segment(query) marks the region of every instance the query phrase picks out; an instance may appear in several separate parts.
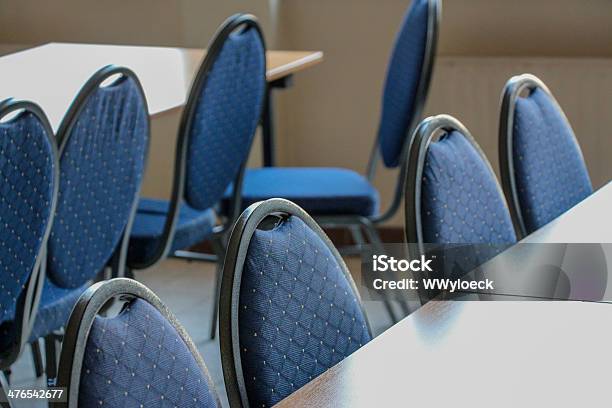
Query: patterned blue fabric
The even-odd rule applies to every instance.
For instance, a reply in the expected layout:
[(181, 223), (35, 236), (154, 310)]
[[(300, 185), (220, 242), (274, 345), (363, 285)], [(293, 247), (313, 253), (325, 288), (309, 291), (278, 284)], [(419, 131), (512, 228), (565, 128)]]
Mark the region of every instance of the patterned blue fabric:
[(141, 182), (149, 133), (146, 103), (142, 97), (134, 80), (126, 77), (114, 86), (99, 88), (88, 98), (60, 157), (61, 182), (55, 221), (49, 242), (48, 276), (58, 285), (69, 288), (79, 287), (89, 280), (103, 268), (112, 255), (125, 229), (136, 192)]
[[(146, 262), (154, 255), (160, 240), (166, 220), (169, 206), (169, 201), (142, 198), (139, 203), (138, 210), (131, 233), (129, 247), (128, 258), (130, 263)], [(212, 234), (213, 228), (216, 224), (216, 214), (211, 208), (203, 211), (195, 210), (183, 203), (179, 215), (179, 219), (172, 244), (172, 251), (188, 248), (203, 241)]]
[(39, 307), (29, 341), (32, 342), (53, 332), (60, 329), (66, 325), (73, 307), (76, 303), (78, 299), (88, 286), (87, 284), (77, 288), (63, 288), (56, 285), (47, 278), (44, 284)]
[(342, 269), (325, 243), (299, 218), (293, 216), (274, 229), (269, 231), (257, 230), (250, 242), (240, 287), (239, 304), (239, 337), (243, 374), (250, 405), (256, 407), (272, 406), (354, 352), (371, 339), (359, 302)]
[(247, 158), (255, 131), (259, 122), (266, 84), (265, 77), (265, 58), (264, 47), (257, 31), (252, 28), (245, 31), (231, 33), (226, 41), (212, 68), (205, 85), (201, 90), (189, 138), (185, 199), (192, 208), (202, 210), (210, 208), (221, 199), (228, 185), (235, 179), (240, 167)]
[[(245, 208), (255, 202), (277, 197), (288, 199), (303, 208), (311, 215), (333, 215), (340, 214), (369, 216), (377, 214), (379, 210), (379, 195), (377, 191), (368, 181), (365, 177), (351, 170), (336, 168), (290, 168), (268, 167), (270, 168), (246, 169), (242, 192), (243, 207)], [(231, 189), (229, 189), (224, 200), (224, 210), (227, 211)]]
[(515, 176), (519, 201), (527, 233), (531, 233), (556, 218), (592, 193), (591, 181), (579, 147), (573, 133), (564, 116), (550, 97), (543, 90), (536, 88), (527, 98), (518, 98), (515, 107), (515, 117), (513, 131), (513, 151)]
[(401, 153), (405, 142), (409, 135), (409, 127), (414, 114), (416, 94), (421, 77), (421, 72), (424, 61), (428, 24), (429, 0), (414, 0), (404, 19), (396, 40), (389, 64), (383, 95), (382, 106), (382, 114), (379, 129), (379, 139), (381, 151), (384, 162), (387, 167), (395, 167), (399, 165)]
[(218, 407), (216, 395), (206, 374), (201, 371), (196, 359), (175, 329), (156, 309), (144, 300), (135, 299), (119, 315), (109, 318), (98, 316), (94, 320), (86, 346), (80, 381), (79, 407), (155, 408), (169, 407)]
[(503, 196), (493, 173), (474, 147), (461, 133), (454, 131), (445, 135), (438, 141), (430, 144), (424, 164), (421, 194), (421, 211), (424, 243), (453, 244), (457, 243), (476, 244), (510, 244), (517, 241), (510, 215)]
[(11, 120), (0, 124), (0, 323), (13, 320), (15, 316), (17, 300), (22, 292), (35, 264), (50, 217), (54, 186), (55, 159), (52, 146), (43, 126), (35, 115), (25, 112)]

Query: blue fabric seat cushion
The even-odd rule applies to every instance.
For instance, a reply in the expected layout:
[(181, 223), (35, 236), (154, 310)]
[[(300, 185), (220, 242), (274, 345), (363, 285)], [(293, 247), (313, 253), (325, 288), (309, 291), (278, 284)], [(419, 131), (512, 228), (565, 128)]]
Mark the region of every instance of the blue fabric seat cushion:
[[(169, 207), (169, 202), (165, 200), (142, 198), (139, 203), (137, 212), (131, 232), (128, 256), (129, 262), (143, 262), (149, 259), (154, 253), (161, 238)], [(204, 240), (211, 235), (216, 222), (215, 212), (211, 209), (202, 211), (196, 210), (183, 203), (180, 210), (179, 217), (172, 245), (172, 250), (186, 249)]]
[[(369, 216), (377, 214), (379, 210), (379, 195), (377, 191), (368, 181), (365, 177), (351, 170), (339, 168), (308, 168), (270, 167), (266, 168), (248, 169), (245, 174), (242, 196), (244, 208), (258, 201), (276, 197), (290, 200), (303, 208), (311, 215), (354, 215)], [(231, 189), (225, 195), (223, 209), (227, 211)]]
[(50, 279), (46, 278), (45, 281), (39, 307), (30, 337), (30, 342), (34, 341), (64, 327), (67, 323), (73, 308), (79, 298), (89, 285), (89, 283), (77, 288), (62, 288), (53, 283)]

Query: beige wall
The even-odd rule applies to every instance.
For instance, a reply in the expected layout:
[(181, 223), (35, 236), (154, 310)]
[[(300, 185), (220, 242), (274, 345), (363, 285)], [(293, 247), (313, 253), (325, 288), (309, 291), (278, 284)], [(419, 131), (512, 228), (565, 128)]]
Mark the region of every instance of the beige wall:
[[(363, 171), (376, 133), (383, 79), (392, 42), (409, 0), (101, 0), (22, 0), (0, 2), (0, 50), (15, 48), (11, 44), (32, 44), (50, 41), (99, 42), (204, 47), (218, 24), (232, 12), (247, 11), (259, 16), (271, 48), (324, 50), (325, 63), (297, 75), (294, 88), (278, 93), (278, 154), (280, 164), (343, 166)], [(543, 76), (559, 99), (578, 134), (596, 186), (612, 178), (612, 166), (606, 158), (612, 155), (612, 144), (604, 130), (609, 127), (612, 102), (607, 98), (594, 99), (586, 90), (612, 93), (610, 81), (597, 77), (609, 72), (612, 51), (612, 0), (445, 0), (444, 4), (437, 66), (427, 109), (428, 113), (448, 112), (456, 115), (470, 127), (492, 161), (496, 165), (497, 104), (504, 81), (509, 75), (527, 70)], [(144, 192), (161, 197), (167, 193), (178, 112), (155, 118), (151, 165)], [(381, 172), (376, 181), (387, 201), (394, 178), (390, 172)], [(258, 163), (258, 147), (251, 162)], [(595, 56), (601, 64), (592, 62)]]

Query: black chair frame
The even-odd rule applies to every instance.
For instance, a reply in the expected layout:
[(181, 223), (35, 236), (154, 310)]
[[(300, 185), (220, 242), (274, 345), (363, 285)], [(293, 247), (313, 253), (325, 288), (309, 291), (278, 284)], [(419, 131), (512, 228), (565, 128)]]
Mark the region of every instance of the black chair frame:
[[(128, 68), (112, 65), (107, 65), (94, 73), (83, 86), (73, 101), (59, 126), (57, 133), (57, 142), (59, 146), (59, 164), (61, 160), (74, 128), (87, 102), (92, 94), (97, 91), (99, 87), (110, 87), (115, 86), (128, 78), (132, 79), (137, 86), (142, 98), (146, 112), (148, 133), (150, 133), (150, 121), (147, 103), (143, 88), (136, 74)], [(137, 186), (133, 200), (128, 220), (120, 242), (109, 262), (99, 273), (98, 279), (106, 279), (112, 276), (124, 276), (130, 232), (135, 218), (141, 186)], [(45, 347), (47, 380), (53, 383), (57, 373), (57, 349), (62, 340), (62, 333), (52, 333), (44, 339)], [(37, 341), (31, 344), (32, 348), (37, 377), (41, 375), (42, 362), (39, 343)], [(146, 167), (150, 142), (149, 134), (145, 151), (144, 167)], [(110, 266), (110, 274), (105, 270)]]
[[(132, 277), (131, 269), (137, 270), (150, 267), (168, 256), (189, 260), (217, 262), (215, 294), (218, 299), (221, 269), (221, 261), (225, 255), (226, 237), (229, 228), (238, 216), (241, 206), (241, 193), (246, 159), (234, 181), (229, 216), (222, 224), (216, 227), (210, 240), (214, 254), (212, 255), (181, 250), (171, 253), (171, 248), (182, 202), (185, 194), (186, 166), (190, 134), (202, 88), (206, 86), (207, 79), (229, 35), (239, 29), (255, 29), (259, 35), (265, 51), (265, 43), (262, 31), (256, 18), (248, 14), (235, 14), (227, 19), (221, 26), (215, 34), (204, 59), (192, 83), (191, 88), (181, 119), (178, 134), (172, 191), (168, 213), (162, 234), (154, 255), (143, 263), (133, 264), (128, 264), (128, 277)], [(216, 330), (217, 301), (214, 306), (210, 338), (214, 338)]]
[(78, 407), (78, 402), (81, 373), (88, 337), (95, 318), (108, 303), (116, 299), (126, 302), (136, 299), (144, 300), (156, 308), (166, 320), (168, 320), (183, 340), (194, 357), (208, 383), (209, 388), (215, 395), (218, 407), (220, 404), (219, 399), (208, 371), (195, 345), (181, 324), (172, 313), (152, 291), (145, 286), (134, 280), (125, 278), (116, 278), (110, 280), (96, 283), (85, 291), (75, 306), (66, 329), (66, 334), (61, 354), (58, 378), (58, 387), (65, 387), (67, 391), (67, 402), (62, 403), (56, 402), (50, 406), (55, 407)]
[[(403, 187), (408, 165), (408, 156), (414, 137), (414, 131), (420, 120), (427, 98), (433, 71), (438, 40), (438, 35), (441, 16), (441, 0), (429, 0), (428, 21), (425, 52), (411, 120), (410, 125), (406, 131), (405, 140), (400, 158), (399, 171), (391, 204), (381, 214), (369, 217), (359, 216), (320, 216), (315, 218), (319, 224), (325, 227), (339, 227), (348, 228), (351, 233), (358, 250), (361, 246), (366, 244), (366, 238), (377, 251), (382, 252), (383, 244), (376, 227), (392, 218), (399, 210), (404, 194)], [(380, 145), (380, 137), (377, 137), (370, 154), (366, 174), (368, 181), (373, 184), (376, 175), (377, 165), (381, 158)], [(400, 321), (389, 302), (385, 300), (385, 305), (393, 323)], [(400, 302), (403, 314), (411, 313), (408, 307), (405, 303)]]
[[(422, 197), (422, 177), (428, 150), (431, 143), (435, 143), (436, 137), (443, 137), (450, 132), (457, 131), (468, 141), (480, 156), (495, 180), (500, 196), (504, 198), (503, 192), (495, 176), (493, 168), (482, 150), (469, 131), (462, 123), (452, 116), (443, 114), (424, 119), (416, 130), (414, 140), (410, 150), (408, 171), (405, 183), (405, 236), (407, 244), (416, 244), (420, 254), (425, 254), (425, 241), (423, 236), (421, 203)], [(428, 298), (425, 293), (420, 293), (423, 304)]]
[[(54, 188), (50, 205), (50, 216), (43, 237), (41, 246), (28, 280), (25, 285), (25, 289), (19, 297), (16, 309), (15, 322), (17, 334), (15, 341), (9, 349), (0, 354), (0, 394), (8, 386), (8, 379), (4, 377), (3, 371), (10, 372), (11, 365), (16, 361), (28, 340), (35, 320), (45, 278), (46, 256), (46, 243), (51, 231), (56, 206), (59, 187), (59, 157), (52, 129), (46, 116), (41, 108), (34, 103), (27, 101), (18, 101), (11, 98), (0, 102), (0, 121), (10, 115), (21, 115), (26, 112), (34, 115), (40, 122), (44, 129), (47, 138), (53, 150), (54, 170), (53, 180)], [(8, 121), (16, 119), (12, 118)]]
[[(529, 74), (522, 74), (509, 79), (504, 88), (501, 102), (499, 126), (499, 140), (498, 147), (501, 182), (506, 198), (509, 203), (510, 212), (515, 228), (519, 234), (519, 240), (528, 235), (523, 217), (516, 182), (514, 167), (513, 144), (513, 134), (516, 102), (524, 92), (532, 92), (536, 89), (542, 90), (549, 97), (563, 117), (568, 128), (572, 129), (571, 125), (554, 96), (548, 88), (540, 79), (533, 75)], [(574, 139), (579, 152), (582, 158), (582, 152), (574, 133)]]
[(278, 198), (274, 198), (251, 205), (242, 213), (236, 222), (230, 235), (227, 252), (224, 264), (219, 305), (219, 331), (221, 358), (227, 394), (231, 407), (245, 407), (249, 406), (243, 375), (240, 353), (238, 316), (240, 289), (243, 270), (250, 242), (253, 235), (263, 222), (272, 222), (281, 223), (289, 217), (295, 216), (304, 222), (327, 246), (331, 251), (358, 299), (361, 310), (365, 318), (370, 336), (371, 332), (369, 323), (355, 283), (339, 252), (318, 224), (301, 208), (290, 201)]

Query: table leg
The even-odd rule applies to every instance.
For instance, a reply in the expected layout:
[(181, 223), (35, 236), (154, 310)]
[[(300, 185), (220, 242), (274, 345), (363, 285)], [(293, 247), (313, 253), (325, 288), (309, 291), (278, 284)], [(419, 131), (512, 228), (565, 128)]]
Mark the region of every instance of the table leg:
[(273, 93), (274, 89), (286, 89), (292, 85), (292, 75), (287, 76), (268, 83), (262, 116), (261, 124), (262, 130), (262, 139), (263, 161), (264, 167), (272, 167), (276, 165), (275, 154), (275, 141), (274, 112), (274, 97)]

